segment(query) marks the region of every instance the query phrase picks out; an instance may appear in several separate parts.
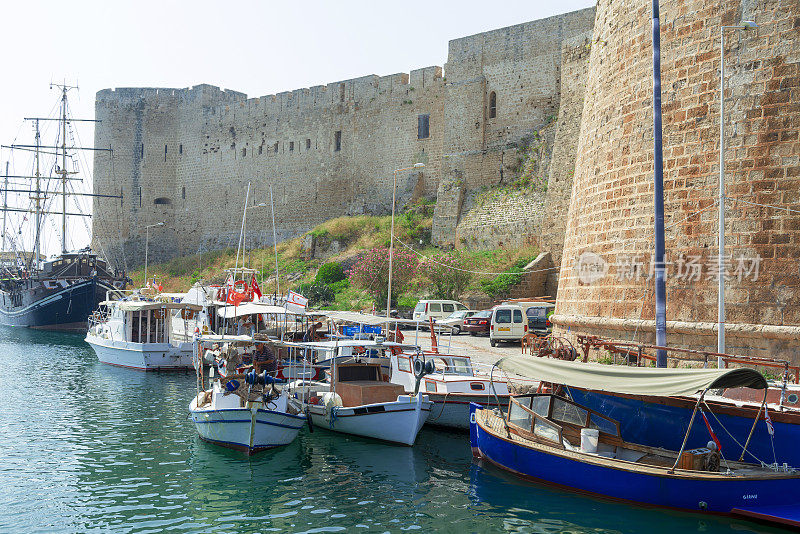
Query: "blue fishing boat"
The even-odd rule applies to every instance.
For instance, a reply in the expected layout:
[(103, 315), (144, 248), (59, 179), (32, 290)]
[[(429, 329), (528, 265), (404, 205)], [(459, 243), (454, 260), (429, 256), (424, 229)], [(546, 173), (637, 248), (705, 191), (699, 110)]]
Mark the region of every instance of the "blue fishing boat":
[[(470, 411), (470, 434), (473, 453), (489, 462), (524, 477), (585, 493), (647, 505), (710, 513), (743, 516), (778, 524), (800, 527), (800, 472), (786, 465), (753, 464), (726, 458), (720, 451), (714, 439), (702, 448), (688, 449), (686, 432), (678, 451), (632, 443), (620, 438), (620, 422), (565, 397), (549, 393), (514, 396), (505, 412), (472, 404)], [(694, 412), (709, 388), (746, 387), (766, 390), (768, 384), (762, 375), (750, 369), (691, 369), (631, 368), (536, 358), (506, 357), (496, 365), (507, 372), (556, 384), (627, 394), (640, 394), (644, 391), (662, 397), (700, 393)], [(750, 440), (751, 433), (741, 437), (746, 449)]]

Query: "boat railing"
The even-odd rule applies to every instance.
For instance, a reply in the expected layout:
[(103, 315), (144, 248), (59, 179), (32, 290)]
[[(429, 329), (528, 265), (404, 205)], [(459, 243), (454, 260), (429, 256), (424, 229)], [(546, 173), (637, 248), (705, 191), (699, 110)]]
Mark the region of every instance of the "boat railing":
[(704, 368), (708, 367), (709, 359), (715, 360), (720, 359), (726, 369), (731, 364), (737, 364), (749, 367), (761, 367), (774, 368), (783, 370), (783, 380), (787, 381), (792, 377), (795, 384), (800, 384), (800, 367), (791, 365), (785, 360), (764, 357), (735, 355), (715, 352), (653, 345), (614, 340), (608, 340), (595, 336), (577, 335), (577, 341), (584, 353), (583, 361), (587, 362), (590, 349), (607, 350), (612, 356), (616, 364), (619, 357), (622, 363), (635, 364), (640, 367), (649, 361), (655, 362), (657, 357), (645, 351), (653, 352), (660, 350), (667, 351), (667, 357), (672, 360), (702, 363)]

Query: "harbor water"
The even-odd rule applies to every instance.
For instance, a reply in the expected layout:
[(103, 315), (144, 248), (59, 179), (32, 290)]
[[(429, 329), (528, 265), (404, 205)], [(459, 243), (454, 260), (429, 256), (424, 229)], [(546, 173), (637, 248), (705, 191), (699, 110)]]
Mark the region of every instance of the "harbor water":
[(80, 336), (0, 327), (0, 381), (3, 393), (0, 409), (0, 532), (404, 532), (646, 532), (778, 532), (747, 521), (637, 507), (568, 493), (522, 480), (490, 466), (473, 463), (467, 435), (424, 428), (413, 448), (386, 445), (317, 429), (311, 434), (306, 428), (292, 445), (250, 457), (200, 441), (186, 413), (195, 390), (193, 373), (146, 373), (102, 365)]

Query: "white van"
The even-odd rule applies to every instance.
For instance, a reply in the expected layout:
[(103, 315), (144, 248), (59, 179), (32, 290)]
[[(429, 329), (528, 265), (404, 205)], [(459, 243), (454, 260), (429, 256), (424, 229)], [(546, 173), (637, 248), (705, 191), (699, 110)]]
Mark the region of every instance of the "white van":
[(503, 304), (493, 308), (490, 324), (490, 346), (495, 347), (498, 341), (520, 341), (524, 335), (528, 332), (528, 323), (525, 316), (525, 309), (521, 306), (514, 304)]
[(451, 300), (420, 300), (414, 308), (412, 319), (420, 321), (426, 321), (431, 317), (435, 320), (441, 320), (450, 316), (453, 312), (463, 310), (468, 310), (468, 307), (459, 302)]

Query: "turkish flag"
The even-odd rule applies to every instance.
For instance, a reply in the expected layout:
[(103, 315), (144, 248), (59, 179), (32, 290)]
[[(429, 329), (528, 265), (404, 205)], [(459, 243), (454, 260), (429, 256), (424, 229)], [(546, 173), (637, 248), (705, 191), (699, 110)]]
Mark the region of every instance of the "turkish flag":
[(262, 295), (262, 293), (256, 279), (255, 273), (254, 275), (253, 273), (250, 287), (254, 297), (258, 297), (259, 301), (261, 299)]

